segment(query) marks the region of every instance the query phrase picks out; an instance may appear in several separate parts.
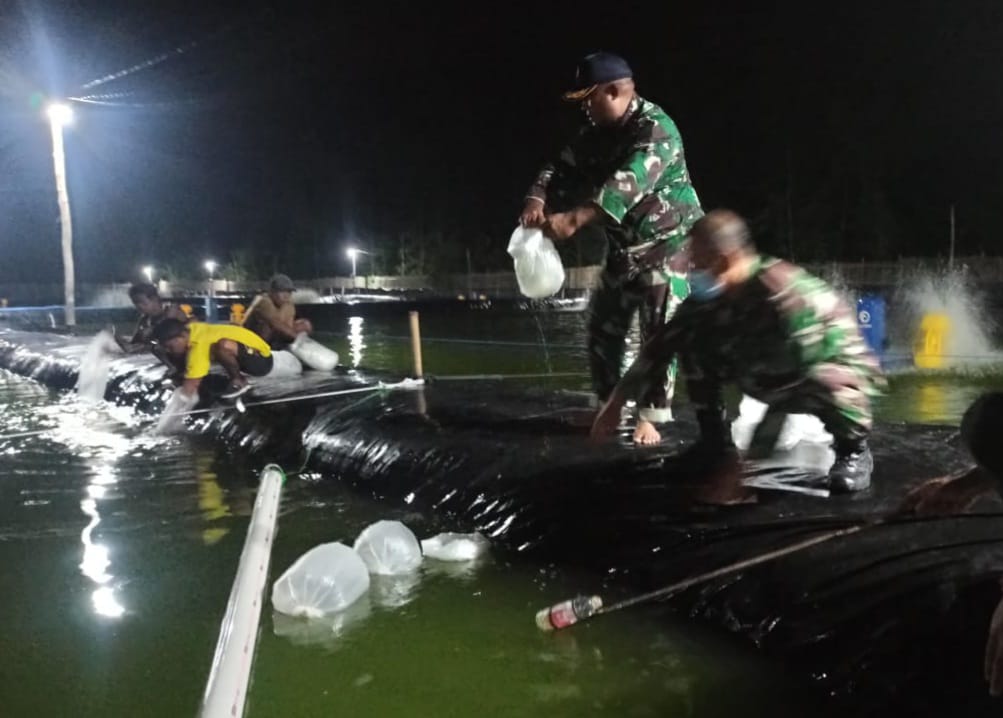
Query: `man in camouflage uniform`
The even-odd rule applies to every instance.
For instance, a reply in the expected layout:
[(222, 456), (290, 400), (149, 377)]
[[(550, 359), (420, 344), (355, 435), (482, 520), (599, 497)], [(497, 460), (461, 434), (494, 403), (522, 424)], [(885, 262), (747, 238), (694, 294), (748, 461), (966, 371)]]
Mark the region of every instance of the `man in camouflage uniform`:
[(761, 455), (771, 450), (787, 413), (814, 413), (833, 436), (836, 461), (829, 473), (829, 488), (834, 491), (857, 491), (869, 486), (873, 462), (866, 440), (872, 425), (871, 401), (885, 386), (878, 363), (863, 341), (852, 313), (835, 291), (824, 282), (790, 263), (759, 256), (751, 245), (747, 226), (741, 218), (728, 210), (715, 210), (697, 222), (691, 231), (691, 294), (672, 318), (643, 349), (594, 425), (593, 436), (601, 436), (616, 426), (612, 414), (630, 397), (656, 378), (673, 357), (678, 353), (701, 431), (698, 453), (727, 461), (738, 460), (725, 419), (722, 384), (733, 381), (746, 393), (769, 406), (754, 434), (751, 452)]
[[(575, 87), (564, 99), (581, 103), (589, 121), (555, 161), (543, 167), (530, 189), (520, 221), (525, 226), (540, 226), (553, 240), (566, 240), (587, 224), (599, 223), (608, 244), (606, 264), (589, 309), (588, 346), (593, 386), (600, 401), (605, 402), (621, 376), (627, 336), (634, 316), (638, 313), (642, 343), (664, 324), (687, 294), (685, 255), (681, 251), (689, 227), (703, 214), (686, 167), (681, 136), (675, 124), (660, 107), (636, 95), (630, 68), (623, 59), (606, 52), (587, 56), (578, 67)], [(675, 362), (669, 365), (664, 380), (650, 385), (639, 399), (639, 419), (634, 441), (653, 444), (661, 439), (653, 424), (671, 420), (670, 404), (674, 390)]]

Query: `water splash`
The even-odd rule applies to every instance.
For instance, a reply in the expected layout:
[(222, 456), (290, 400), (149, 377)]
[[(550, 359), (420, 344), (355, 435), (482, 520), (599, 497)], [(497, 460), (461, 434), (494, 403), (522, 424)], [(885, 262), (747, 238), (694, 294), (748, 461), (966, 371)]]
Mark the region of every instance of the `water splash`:
[(936, 273), (922, 272), (901, 281), (893, 297), (894, 310), (891, 314), (891, 331), (893, 342), (901, 346), (913, 347), (923, 315), (934, 313), (945, 314), (951, 323), (944, 346), (945, 366), (950, 369), (1003, 361), (1003, 354), (995, 347), (992, 339), (997, 327), (986, 307), (986, 302), (965, 268)]
[(539, 313), (534, 313), (534, 317), (543, 350), (547, 374), (553, 373), (553, 369), (546, 335), (541, 321)]
[(80, 364), (79, 376), (76, 388), (79, 396), (83, 399), (90, 402), (99, 402), (104, 399), (106, 388), (109, 378), (111, 363), (114, 356), (121, 353), (110, 331), (102, 329), (88, 345)]

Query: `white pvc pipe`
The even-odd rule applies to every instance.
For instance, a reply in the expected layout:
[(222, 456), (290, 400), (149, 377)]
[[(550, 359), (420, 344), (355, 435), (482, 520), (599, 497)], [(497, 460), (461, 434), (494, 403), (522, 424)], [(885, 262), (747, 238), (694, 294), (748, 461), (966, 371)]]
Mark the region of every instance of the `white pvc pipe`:
[(200, 713), (203, 718), (239, 718), (243, 713), (258, 632), (258, 627), (270, 557), (277, 521), (282, 485), (286, 478), (280, 467), (270, 464), (262, 472), (248, 531), (224, 617)]

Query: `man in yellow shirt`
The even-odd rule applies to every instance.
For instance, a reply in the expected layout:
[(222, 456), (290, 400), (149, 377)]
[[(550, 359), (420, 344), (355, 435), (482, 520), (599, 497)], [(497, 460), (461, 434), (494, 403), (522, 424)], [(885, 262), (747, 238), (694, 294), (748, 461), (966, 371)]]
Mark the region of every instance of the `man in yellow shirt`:
[(251, 305), (242, 324), (268, 342), (272, 349), (285, 349), (297, 338), (298, 333), (312, 333), (312, 326), (308, 319), (296, 319), (296, 309), (292, 299), (292, 293), (296, 291), (293, 282), (287, 275), (277, 274), (271, 278), (268, 292), (258, 296)]
[(189, 397), (195, 396), (202, 379), (208, 375), (212, 362), (220, 363), (231, 380), (231, 388), (222, 398), (234, 398), (246, 392), (250, 387), (245, 375), (264, 376), (271, 371), (273, 364), (272, 350), (262, 338), (249, 330), (231, 325), (191, 322), (186, 325), (175, 319), (164, 319), (153, 328), (153, 337), (171, 358), (186, 365), (181, 392)]

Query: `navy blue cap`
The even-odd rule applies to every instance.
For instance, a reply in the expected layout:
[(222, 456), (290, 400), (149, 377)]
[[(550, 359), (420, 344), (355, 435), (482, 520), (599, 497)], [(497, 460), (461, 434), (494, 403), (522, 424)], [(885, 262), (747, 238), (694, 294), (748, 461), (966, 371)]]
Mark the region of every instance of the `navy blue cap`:
[(564, 94), (563, 99), (571, 101), (581, 101), (594, 91), (596, 87), (603, 84), (633, 77), (632, 71), (626, 60), (619, 56), (608, 52), (596, 52), (585, 57), (577, 66), (574, 85), (571, 91)]

